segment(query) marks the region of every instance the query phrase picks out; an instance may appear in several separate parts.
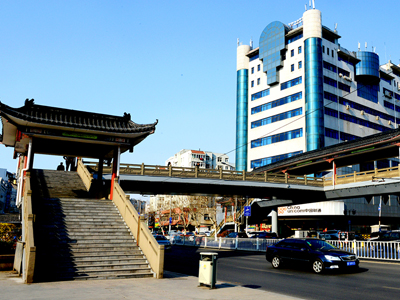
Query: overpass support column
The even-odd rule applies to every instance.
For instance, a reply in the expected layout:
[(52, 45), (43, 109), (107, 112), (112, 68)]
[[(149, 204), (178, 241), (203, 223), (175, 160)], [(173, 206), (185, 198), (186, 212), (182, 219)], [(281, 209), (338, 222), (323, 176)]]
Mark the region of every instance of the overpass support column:
[(271, 211), (270, 216), (271, 214), (271, 226), (272, 224), (271, 232), (279, 233), (278, 232), (278, 221), (277, 212), (277, 208), (273, 208)]

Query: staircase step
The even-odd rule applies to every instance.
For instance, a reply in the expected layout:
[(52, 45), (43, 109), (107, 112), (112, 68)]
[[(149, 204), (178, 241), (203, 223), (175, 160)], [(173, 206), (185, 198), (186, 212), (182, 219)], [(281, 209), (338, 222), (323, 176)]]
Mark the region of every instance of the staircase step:
[(35, 242), (37, 249), (36, 261), (38, 265), (34, 275), (43, 280), (78, 280), (146, 277), (154, 277), (146, 259), (133, 236), (122, 219), (117, 208), (112, 201), (87, 198), (88, 194), (84, 190), (83, 184), (76, 172), (69, 172), (38, 170), (37, 175), (40, 180), (36, 180), (33, 187), (35, 198), (33, 208), (36, 215), (35, 229)]
[(98, 279), (98, 280), (119, 279), (140, 278), (150, 277), (154, 277), (153, 273), (151, 271), (147, 270), (142, 270), (144, 271), (140, 271), (133, 273), (116, 273), (109, 275), (111, 274), (95, 274), (89, 275), (85, 274), (77, 276), (65, 277), (59, 277), (58, 280), (94, 280)]

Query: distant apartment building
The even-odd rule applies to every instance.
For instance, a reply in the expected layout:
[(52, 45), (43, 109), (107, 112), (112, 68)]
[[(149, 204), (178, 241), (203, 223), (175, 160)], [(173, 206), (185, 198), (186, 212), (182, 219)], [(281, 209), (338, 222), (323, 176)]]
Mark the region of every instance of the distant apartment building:
[(208, 151), (194, 150), (183, 149), (170, 158), (166, 161), (166, 165), (171, 164), (172, 166), (187, 167), (192, 167), (199, 166), (199, 168), (210, 169), (216, 169), (221, 168), (224, 170), (235, 170), (234, 164), (229, 162), (229, 156), (226, 154), (216, 153)]

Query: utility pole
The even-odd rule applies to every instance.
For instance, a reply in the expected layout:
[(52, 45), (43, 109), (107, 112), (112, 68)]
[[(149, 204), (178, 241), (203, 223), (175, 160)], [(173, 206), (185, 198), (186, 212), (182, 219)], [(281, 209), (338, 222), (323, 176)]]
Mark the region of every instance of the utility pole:
[(380, 203), (378, 208), (379, 214), (379, 232), (381, 232), (381, 216), (382, 204), (381, 206), (382, 202), (382, 194), (380, 197)]
[(170, 205), (169, 210), (169, 221), (168, 219), (169, 225), (169, 229), (168, 233), (172, 232), (171, 231), (171, 205), (172, 199), (170, 195), (170, 203), (169, 207)]
[(235, 197), (235, 207), (234, 216), (235, 232), (238, 232), (237, 219), (237, 194)]

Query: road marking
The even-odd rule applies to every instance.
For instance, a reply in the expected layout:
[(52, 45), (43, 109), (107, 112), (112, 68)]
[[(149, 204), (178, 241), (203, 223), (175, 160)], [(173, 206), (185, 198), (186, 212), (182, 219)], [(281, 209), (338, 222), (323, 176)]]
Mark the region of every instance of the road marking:
[(252, 260), (256, 260), (259, 261), (260, 259), (261, 258), (256, 258), (246, 257), (242, 257), (242, 259)]
[(384, 288), (398, 290), (400, 290), (400, 288), (393, 287), (381, 286)]
[(271, 271), (263, 269), (259, 269), (251, 268), (236, 266), (236, 268), (245, 269), (255, 271), (267, 272), (277, 274), (283, 274), (292, 276), (294, 275), (289, 273), (278, 271), (280, 272), (275, 271)]

